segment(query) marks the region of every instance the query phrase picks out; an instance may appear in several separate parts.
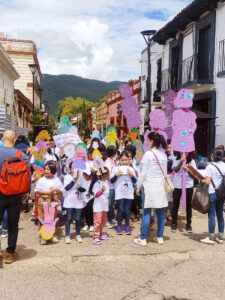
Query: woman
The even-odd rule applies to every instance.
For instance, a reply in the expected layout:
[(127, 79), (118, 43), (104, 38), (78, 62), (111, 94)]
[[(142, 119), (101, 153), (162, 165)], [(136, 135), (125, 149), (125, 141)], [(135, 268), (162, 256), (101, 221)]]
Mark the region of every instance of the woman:
[[(193, 194), (194, 180), (194, 175), (189, 168), (189, 166), (194, 167), (192, 168), (197, 169), (195, 162), (192, 158), (192, 153), (186, 154), (186, 156), (182, 155), (182, 153), (178, 152), (177, 151), (177, 156), (175, 160), (173, 161), (173, 165), (172, 167), (175, 172), (174, 173), (173, 181), (174, 187), (173, 197), (172, 220), (172, 224), (171, 231), (175, 233), (177, 229), (178, 212), (180, 204), (180, 201), (182, 193), (182, 184), (183, 170), (185, 170), (186, 176), (186, 230), (188, 233), (192, 233), (192, 225), (191, 227), (192, 219), (192, 210), (191, 203)], [(186, 163), (184, 166), (183, 163), (186, 159)]]
[(210, 208), (208, 214), (208, 218), (209, 236), (201, 240), (202, 243), (209, 244), (215, 244), (214, 231), (215, 233), (215, 213), (218, 221), (218, 237), (216, 238), (216, 242), (223, 243), (224, 225), (223, 211), (223, 207), (224, 201), (219, 199), (218, 198), (215, 191), (220, 185), (222, 180), (222, 176), (220, 172), (225, 176), (225, 165), (223, 161), (223, 150), (216, 148), (213, 152), (211, 156), (213, 163), (206, 167), (206, 179), (201, 181), (205, 183), (209, 186), (208, 188), (209, 194)]
[(135, 243), (141, 245), (146, 246), (147, 244), (146, 237), (147, 239), (150, 223), (151, 209), (154, 208), (157, 216), (157, 223), (158, 227), (157, 236), (157, 240), (158, 244), (162, 245), (164, 241), (163, 240), (163, 234), (164, 230), (165, 218), (164, 208), (168, 206), (167, 195), (164, 185), (164, 174), (167, 175), (167, 157), (165, 153), (158, 149), (162, 148), (166, 149), (166, 144), (165, 140), (163, 136), (155, 132), (148, 133), (148, 145), (152, 151), (147, 151), (144, 155), (142, 162), (143, 167), (142, 172), (139, 178), (138, 183), (137, 194), (140, 194), (140, 190), (143, 185), (143, 191), (144, 199), (142, 217), (141, 233), (140, 237), (134, 240)]

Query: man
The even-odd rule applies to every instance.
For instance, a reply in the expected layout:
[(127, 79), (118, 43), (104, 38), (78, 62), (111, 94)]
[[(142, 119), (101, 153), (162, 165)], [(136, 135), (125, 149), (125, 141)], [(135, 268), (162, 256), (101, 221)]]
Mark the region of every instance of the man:
[[(1, 223), (5, 210), (7, 210), (8, 216), (8, 246), (6, 250), (6, 256), (5, 263), (9, 264), (19, 259), (19, 256), (17, 252), (15, 252), (18, 234), (18, 224), (20, 216), (20, 212), (22, 203), (22, 199), (26, 199), (28, 196), (28, 194), (20, 195), (5, 195), (0, 192), (0, 221)], [(14, 132), (10, 130), (6, 130), (3, 134), (2, 143), (3, 141), (3, 147), (0, 148), (0, 175), (1, 173), (2, 167), (5, 159), (14, 157), (16, 153), (17, 149), (13, 148), (16, 140), (16, 136)], [(21, 157), (27, 165), (29, 164), (26, 155), (22, 153)], [(2, 254), (0, 249), (0, 258), (2, 258)]]

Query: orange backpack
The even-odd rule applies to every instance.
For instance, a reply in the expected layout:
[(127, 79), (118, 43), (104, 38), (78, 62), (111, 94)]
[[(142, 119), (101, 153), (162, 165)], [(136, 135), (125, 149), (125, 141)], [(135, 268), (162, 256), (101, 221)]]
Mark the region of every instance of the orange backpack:
[(18, 149), (14, 157), (5, 159), (2, 166), (0, 182), (0, 191), (5, 195), (16, 195), (25, 193), (29, 192), (30, 182), (30, 167), (27, 165), (25, 163), (21, 158), (22, 151)]

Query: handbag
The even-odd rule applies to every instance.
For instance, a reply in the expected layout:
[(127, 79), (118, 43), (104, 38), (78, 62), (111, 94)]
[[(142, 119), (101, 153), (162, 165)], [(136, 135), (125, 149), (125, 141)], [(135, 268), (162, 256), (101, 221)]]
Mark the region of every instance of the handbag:
[(219, 172), (222, 178), (220, 185), (216, 188), (214, 183), (212, 179), (212, 183), (214, 190), (215, 188), (215, 192), (217, 196), (218, 200), (224, 201), (225, 199), (225, 175), (223, 175), (220, 169), (214, 164), (212, 164)]
[(203, 214), (204, 214), (208, 213), (210, 206), (209, 198), (208, 187), (205, 183), (202, 183), (200, 182), (197, 187), (197, 189), (194, 194), (191, 205), (192, 205), (192, 209), (193, 209)]
[(168, 178), (167, 177), (164, 172), (155, 153), (152, 151), (151, 151), (155, 157), (156, 160), (163, 174), (164, 178), (164, 186), (167, 193), (172, 194), (174, 190), (174, 186), (171, 180)]

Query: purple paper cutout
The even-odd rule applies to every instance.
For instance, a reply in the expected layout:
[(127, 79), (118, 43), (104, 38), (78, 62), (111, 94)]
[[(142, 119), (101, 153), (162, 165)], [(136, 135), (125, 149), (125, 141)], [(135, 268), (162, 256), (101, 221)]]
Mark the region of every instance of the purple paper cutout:
[(185, 108), (192, 107), (193, 103), (194, 93), (192, 90), (183, 89), (178, 92), (177, 96), (174, 101), (174, 105), (178, 108)]
[[(171, 148), (176, 151), (182, 152), (184, 156), (187, 152), (191, 152), (195, 150), (194, 134), (197, 127), (196, 120), (196, 114), (187, 109), (193, 105), (194, 91), (183, 89), (178, 92), (177, 96), (174, 101), (175, 107), (180, 108), (173, 113), (172, 125), (173, 133), (171, 143)], [(183, 168), (182, 175), (182, 207), (185, 211), (186, 207), (186, 172)], [(187, 164), (184, 160), (183, 165)]]
[(176, 109), (175, 105), (174, 104), (174, 100), (177, 95), (177, 93), (172, 90), (170, 90), (163, 94), (164, 99), (163, 104), (163, 110), (166, 116), (168, 123), (168, 125), (165, 131), (167, 135), (167, 139), (172, 139), (172, 136), (173, 132), (171, 124), (172, 122), (172, 117), (173, 113)]
[(43, 141), (38, 141), (40, 142), (36, 143), (36, 145), (35, 145), (38, 151), (42, 150), (40, 149), (42, 148), (46, 150), (48, 149), (48, 148), (45, 142)]
[(125, 98), (125, 100), (121, 102), (121, 106), (123, 114), (125, 115), (128, 129), (131, 129), (135, 127), (138, 128), (141, 124), (142, 126), (142, 120), (139, 114), (138, 107), (136, 100), (134, 97), (132, 97), (133, 92), (131, 88), (126, 84), (121, 84), (123, 85), (120, 85), (119, 89), (121, 96), (121, 97)]
[(85, 144), (83, 143), (78, 143), (76, 147), (76, 151), (74, 157), (72, 166), (73, 168), (85, 170), (86, 168), (86, 163), (88, 158), (87, 155), (87, 149)]
[(48, 202), (41, 202), (41, 203), (43, 206), (44, 215), (44, 219), (43, 221), (40, 217), (38, 218), (42, 225), (40, 231), (41, 234), (44, 239), (48, 239), (52, 238), (52, 234), (54, 234), (56, 224), (59, 218), (54, 219), (55, 209), (55, 207), (59, 204), (56, 202), (51, 202), (50, 207), (50, 209), (49, 210)]

